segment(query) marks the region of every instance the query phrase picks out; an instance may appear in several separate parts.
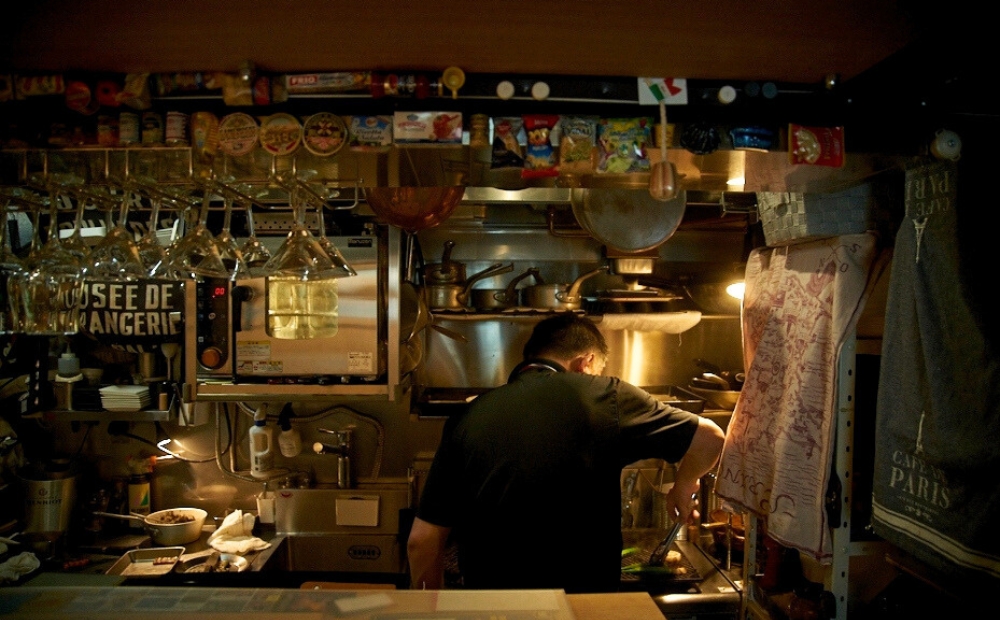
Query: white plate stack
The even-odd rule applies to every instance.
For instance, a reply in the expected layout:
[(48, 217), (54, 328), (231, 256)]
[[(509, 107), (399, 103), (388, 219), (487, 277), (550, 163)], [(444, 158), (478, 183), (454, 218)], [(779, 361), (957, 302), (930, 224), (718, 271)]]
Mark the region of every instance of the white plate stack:
[(147, 408), (151, 402), (151, 398), (148, 386), (142, 385), (123, 385), (119, 386), (108, 386), (100, 389), (103, 409), (114, 412), (128, 412), (137, 411)]

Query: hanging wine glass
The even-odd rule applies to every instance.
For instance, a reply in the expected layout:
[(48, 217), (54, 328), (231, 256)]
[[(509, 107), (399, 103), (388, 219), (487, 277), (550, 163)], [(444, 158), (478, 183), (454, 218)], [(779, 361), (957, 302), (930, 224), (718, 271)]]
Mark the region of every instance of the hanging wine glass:
[(23, 263), (11, 249), (8, 240), (8, 224), (11, 215), (16, 215), (12, 199), (5, 198), (0, 221), (0, 334), (7, 334), (14, 331), (15, 323), (15, 315), (8, 294), (8, 282), (11, 277), (23, 272)]
[(253, 212), (253, 204), (248, 202), (246, 208), (247, 227), (249, 236), (243, 245), (241, 251), (246, 262), (251, 277), (261, 277), (267, 275), (265, 266), (272, 257), (270, 250), (256, 237), (255, 230)]
[[(49, 239), (42, 246), (36, 217), (35, 236), (23, 271), (13, 274), (8, 281), (12, 310), (15, 316), (17, 330), (28, 334), (39, 335), (69, 335), (79, 331), (81, 298), (86, 264), (76, 255), (68, 251), (59, 243), (58, 222), (58, 200), (49, 199)], [(50, 195), (55, 196), (60, 192), (54, 189)]]
[(197, 223), (192, 227), (185, 227), (185, 233), (171, 247), (168, 252), (168, 270), (184, 278), (210, 277), (219, 278), (229, 278), (229, 272), (224, 265), (213, 235), (207, 227), (207, 220), (212, 190), (205, 189)]
[(224, 191), (223, 196), (225, 212), (222, 228), (214, 239), (223, 263), (227, 270), (229, 279), (234, 280), (248, 278), (250, 275), (240, 247), (230, 231), (231, 225), (233, 196), (230, 192)]
[(347, 277), (356, 276), (357, 272), (348, 263), (340, 251), (329, 237), (327, 236), (324, 215), (324, 208), (321, 206), (317, 208), (318, 214), (318, 221), (320, 232), (319, 242), (331, 260), (331, 261), (339, 273), (336, 277)]
[(147, 275), (147, 270), (142, 261), (133, 233), (127, 229), (127, 219), (130, 205), (135, 195), (127, 185), (118, 200), (120, 209), (116, 225), (108, 231), (102, 239), (91, 251), (88, 278), (106, 280), (137, 280)]

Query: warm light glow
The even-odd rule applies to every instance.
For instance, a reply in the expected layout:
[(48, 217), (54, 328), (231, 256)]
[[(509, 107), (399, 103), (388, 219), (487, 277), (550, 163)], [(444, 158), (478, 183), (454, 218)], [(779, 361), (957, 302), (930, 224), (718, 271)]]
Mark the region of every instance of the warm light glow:
[(745, 283), (741, 281), (730, 284), (726, 287), (726, 291), (730, 296), (740, 300), (742, 300), (744, 295), (745, 287)]
[(745, 185), (746, 181), (744, 177), (740, 176), (740, 177), (731, 178), (727, 180), (727, 186), (731, 186), (742, 187)]

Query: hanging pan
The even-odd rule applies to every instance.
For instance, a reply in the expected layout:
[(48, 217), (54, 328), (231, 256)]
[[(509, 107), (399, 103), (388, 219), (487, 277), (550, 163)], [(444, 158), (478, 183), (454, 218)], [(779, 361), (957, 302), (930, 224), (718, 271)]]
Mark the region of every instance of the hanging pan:
[(626, 253), (644, 252), (656, 248), (672, 236), (680, 224), (685, 212), (686, 204), (686, 192), (679, 192), (676, 199), (661, 201), (651, 196), (647, 186), (630, 188), (602, 187), (572, 188), (571, 193), (572, 209), (578, 223), (596, 240), (608, 247)]

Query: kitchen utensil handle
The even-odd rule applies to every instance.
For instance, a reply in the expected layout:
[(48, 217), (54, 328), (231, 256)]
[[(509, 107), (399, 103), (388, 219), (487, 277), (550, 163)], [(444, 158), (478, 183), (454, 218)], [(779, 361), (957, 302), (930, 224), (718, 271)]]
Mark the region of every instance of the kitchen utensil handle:
[(649, 562), (649, 566), (657, 566), (662, 564), (672, 543), (679, 533), (680, 530), (683, 525), (683, 521), (677, 520), (668, 532), (664, 539), (659, 544), (650, 555)]
[(108, 517), (127, 520), (137, 521), (145, 523), (145, 519), (142, 517), (131, 515), (125, 515), (113, 513), (94, 511), (92, 514), (99, 516)]

